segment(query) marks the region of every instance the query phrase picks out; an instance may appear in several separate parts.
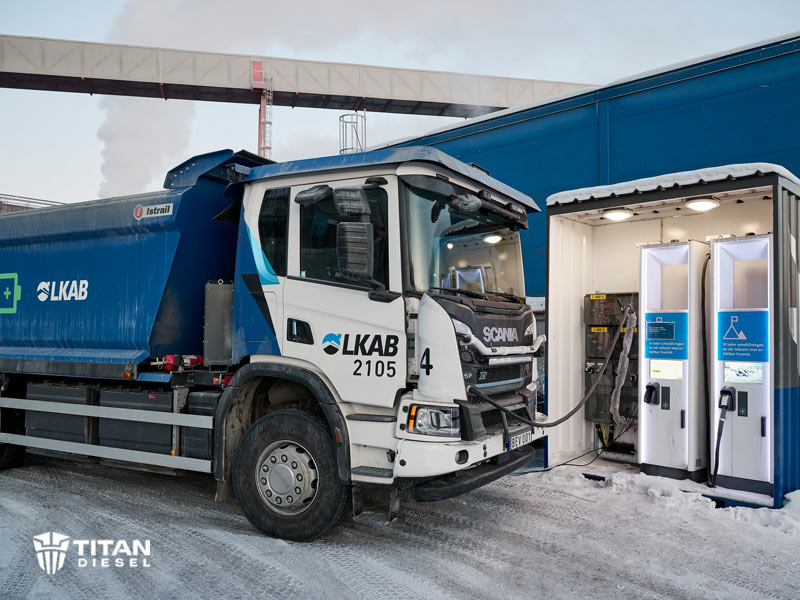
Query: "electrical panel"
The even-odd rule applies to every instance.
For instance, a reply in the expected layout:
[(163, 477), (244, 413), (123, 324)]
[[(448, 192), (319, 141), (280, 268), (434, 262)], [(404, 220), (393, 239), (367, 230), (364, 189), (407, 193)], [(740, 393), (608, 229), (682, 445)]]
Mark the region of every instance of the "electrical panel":
[[(618, 327), (624, 316), (627, 305), (632, 303), (638, 315), (638, 292), (606, 294), (601, 293), (587, 294), (584, 299), (585, 342), (584, 347), (584, 393), (589, 389), (601, 370), (603, 362)], [(600, 424), (613, 424), (610, 408), (611, 397), (615, 386), (618, 360), (622, 349), (623, 331), (618, 339), (608, 366), (600, 378), (594, 393), (585, 406), (585, 420)], [(635, 418), (637, 410), (638, 396), (638, 326), (628, 355), (630, 360), (625, 380), (620, 395), (620, 415), (627, 418)]]
[[(611, 397), (614, 389), (616, 377), (616, 360), (614, 360), (602, 375), (593, 395), (587, 402), (585, 406), (585, 416), (586, 420), (594, 423), (610, 425), (614, 424), (612, 416), (609, 409)], [(632, 360), (629, 365), (625, 381), (620, 392), (620, 416), (629, 419), (636, 419), (638, 392), (638, 361)], [(587, 359), (584, 364), (584, 391), (588, 390), (602, 368), (603, 359)]]

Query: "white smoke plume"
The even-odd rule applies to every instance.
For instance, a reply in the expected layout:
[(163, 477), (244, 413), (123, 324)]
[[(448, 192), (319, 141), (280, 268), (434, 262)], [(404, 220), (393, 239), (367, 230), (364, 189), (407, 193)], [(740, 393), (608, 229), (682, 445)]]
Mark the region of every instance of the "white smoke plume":
[(103, 163), (101, 167), (103, 179), (99, 189), (99, 197), (110, 197), (140, 192), (164, 176), (165, 171), (182, 161), (189, 137), (194, 109), (193, 103), (185, 101), (108, 96), (101, 99), (100, 106), (106, 113), (105, 121), (98, 131), (98, 137), (104, 144), (102, 155)]

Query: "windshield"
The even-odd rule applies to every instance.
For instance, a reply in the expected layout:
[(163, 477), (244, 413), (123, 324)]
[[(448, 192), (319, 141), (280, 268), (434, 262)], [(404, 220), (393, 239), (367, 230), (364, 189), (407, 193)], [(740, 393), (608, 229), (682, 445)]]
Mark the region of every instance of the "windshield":
[(434, 177), (416, 175), (402, 177), (406, 196), (409, 268), (410, 282), (415, 290), (423, 292), (438, 288), (464, 290), (475, 295), (497, 293), (524, 297), (524, 290), (520, 238), (515, 224), (505, 216), (482, 208), (477, 210), (463, 199), (468, 195), (477, 200), (472, 192)]

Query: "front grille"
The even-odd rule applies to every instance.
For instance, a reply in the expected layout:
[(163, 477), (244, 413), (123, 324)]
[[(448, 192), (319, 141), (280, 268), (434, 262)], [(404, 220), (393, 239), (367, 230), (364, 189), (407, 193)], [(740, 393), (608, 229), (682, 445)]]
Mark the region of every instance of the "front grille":
[(483, 384), (488, 384), (509, 381), (518, 379), (523, 376), (523, 364), (510, 364), (504, 365), (481, 367), (477, 370), (477, 383), (479, 387)]
[[(470, 395), (472, 401), (456, 401), (460, 406), (461, 427), (462, 439), (468, 441), (479, 439), (487, 434), (492, 435), (503, 432), (502, 412), (487, 401), (477, 401), (474, 395)], [(533, 410), (533, 395), (525, 389), (495, 402), (497, 402), (511, 412), (514, 416), (506, 414), (507, 421), (510, 429), (515, 429), (524, 423), (517, 418), (531, 420), (532, 416), (528, 409)]]
[[(492, 432), (492, 430), (502, 425), (501, 411), (498, 408), (481, 413), (483, 425), (487, 432)], [(524, 418), (529, 419), (529, 415), (524, 406), (510, 411), (514, 414)], [(507, 419), (510, 426), (521, 422), (516, 420), (508, 414)]]

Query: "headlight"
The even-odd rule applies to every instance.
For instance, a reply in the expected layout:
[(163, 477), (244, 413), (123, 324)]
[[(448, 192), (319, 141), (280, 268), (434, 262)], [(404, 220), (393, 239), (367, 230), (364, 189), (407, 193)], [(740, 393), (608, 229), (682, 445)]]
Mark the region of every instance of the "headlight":
[(470, 328), (464, 323), (456, 319), (452, 319), (453, 324), (455, 329), (455, 332), (462, 335), (471, 336), (472, 332)]
[(532, 336), (536, 336), (536, 322), (535, 317), (534, 319), (530, 324), (525, 330), (524, 335), (525, 336), (531, 335)]
[(460, 422), (459, 409), (455, 407), (436, 407), (411, 404), (407, 424), (407, 432), (422, 435), (431, 435), (453, 437), (460, 437)]

